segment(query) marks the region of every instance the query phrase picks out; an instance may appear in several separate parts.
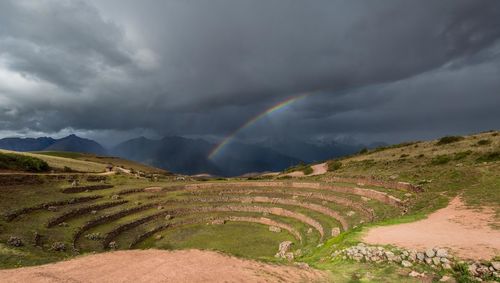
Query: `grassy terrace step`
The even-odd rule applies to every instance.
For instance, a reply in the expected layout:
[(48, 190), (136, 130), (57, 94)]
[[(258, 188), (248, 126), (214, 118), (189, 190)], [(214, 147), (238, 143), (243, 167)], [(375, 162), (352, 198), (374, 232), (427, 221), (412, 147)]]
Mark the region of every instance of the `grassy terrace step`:
[(88, 213), (92, 211), (96, 211), (116, 206), (129, 202), (126, 200), (118, 200), (120, 201), (107, 202), (96, 204), (91, 205), (74, 209), (73, 209), (53, 218), (49, 220), (49, 221), (46, 226), (49, 228), (59, 224), (72, 218), (81, 216), (82, 215)]
[(330, 180), (341, 183), (349, 183), (356, 184), (359, 186), (371, 186), (384, 188), (403, 191), (406, 192), (412, 192), (416, 193), (423, 192), (423, 189), (420, 187), (407, 182), (395, 182), (380, 180), (376, 179), (372, 177), (350, 177), (334, 176), (330, 176)]
[[(317, 231), (307, 224), (293, 218), (258, 212), (238, 211), (196, 211), (201, 204), (194, 203), (191, 208), (195, 210), (173, 216), (169, 216), (168, 219), (161, 217), (154, 219), (149, 222), (143, 223), (119, 234), (114, 240), (119, 244), (120, 248), (128, 247), (132, 239), (157, 227), (166, 224), (173, 224), (180, 222), (191, 220), (196, 220), (207, 217), (214, 219), (222, 218), (230, 216), (235, 216), (259, 218), (263, 217), (278, 222), (286, 224), (294, 229), (301, 235), (302, 243), (296, 243), (304, 247), (310, 248), (314, 247), (321, 242), (321, 234)], [(117, 224), (111, 225), (104, 227), (97, 227), (95, 232), (105, 233), (112, 230)], [(146, 215), (131, 218), (127, 221), (121, 221), (119, 225), (134, 221)], [(202, 230), (212, 225), (202, 225), (198, 228)], [(169, 227), (169, 231), (182, 228)], [(233, 237), (240, 237), (243, 235), (233, 234)], [(180, 209), (172, 208), (172, 210), (181, 210), (183, 207), (178, 208)], [(150, 215), (158, 211), (156, 211), (147, 215)], [(210, 224), (210, 222), (206, 222), (205, 224)], [(271, 234), (275, 233), (267, 231)], [(102, 248), (99, 245), (98, 249)]]
[(337, 212), (322, 205), (311, 203), (303, 202), (292, 199), (285, 199), (276, 197), (272, 198), (265, 196), (244, 197), (230, 196), (220, 196), (222, 197), (204, 198), (190, 198), (190, 201), (203, 202), (201, 203), (220, 202), (230, 202), (253, 203), (259, 203), (282, 204), (292, 206), (297, 206), (318, 212), (335, 219), (340, 222), (344, 231), (348, 229), (349, 226), (345, 218)]
[(92, 201), (103, 197), (98, 195), (94, 195), (92, 196), (88, 196), (73, 198), (65, 200), (54, 201), (42, 203), (34, 206), (22, 208), (9, 212), (5, 213), (5, 218), (7, 222), (9, 222), (22, 215), (30, 213), (39, 210), (45, 210), (52, 206), (56, 207), (81, 203)]
[(133, 248), (140, 243), (150, 237), (159, 232), (169, 229), (179, 228), (186, 225), (197, 224), (209, 221), (215, 222), (213, 221), (224, 222), (228, 221), (233, 222), (244, 222), (257, 223), (268, 226), (275, 226), (287, 231), (292, 235), (298, 240), (302, 242), (301, 234), (290, 225), (283, 223), (264, 217), (233, 216), (228, 216), (224, 217), (208, 217), (186, 220), (175, 223), (164, 224), (156, 227), (136, 237), (129, 246), (129, 248)]
[(94, 191), (108, 189), (115, 187), (112, 185), (92, 185), (90, 186), (85, 186), (69, 187), (62, 190), (63, 193), (77, 193), (89, 191)]
[(121, 218), (125, 216), (129, 215), (145, 210), (149, 209), (159, 204), (156, 203), (150, 203), (144, 205), (133, 207), (127, 208), (117, 212), (110, 214), (100, 216), (85, 223), (83, 226), (79, 227), (75, 234), (73, 235), (73, 239), (72, 244), (75, 249), (77, 248), (77, 242), (81, 235), (90, 229), (99, 225), (113, 221)]
[(184, 187), (188, 190), (207, 189), (218, 187), (267, 187), (288, 188), (286, 187), (295, 188), (314, 189), (338, 192), (348, 194), (353, 194), (377, 200), (396, 207), (403, 207), (404, 205), (401, 200), (387, 193), (366, 188), (339, 186), (331, 185), (323, 183), (309, 182), (225, 182), (223, 183), (220, 182), (216, 183), (207, 183), (189, 184)]
[(302, 250), (309, 249), (299, 245), (293, 237), (285, 231), (279, 233), (269, 232), (268, 226), (256, 223), (242, 222), (228, 222), (223, 225), (207, 225), (204, 223), (187, 225), (176, 227), (171, 227), (157, 234), (164, 236), (159, 240), (154, 237), (150, 237), (137, 244), (135, 248), (147, 249), (147, 248), (170, 249), (194, 249), (215, 250), (241, 257), (256, 259), (261, 259), (267, 261), (279, 261), (273, 256), (276, 254), (279, 243), (286, 241), (291, 241), (294, 243), (293, 247)]
[(332, 202), (345, 208), (351, 208), (361, 213), (370, 221), (374, 220), (375, 216), (374, 210), (369, 207), (361, 205), (357, 202), (350, 199), (325, 193), (310, 192), (296, 189), (288, 189), (278, 190), (270, 188), (246, 189), (228, 189), (222, 188), (216, 191), (212, 189), (208, 191), (202, 191), (190, 192), (194, 195), (210, 195), (210, 193), (220, 195), (253, 195), (258, 194), (267, 196), (269, 195), (293, 198), (302, 197), (306, 200), (311, 200)]
[(103, 247), (106, 248), (113, 239), (121, 233), (143, 224), (167, 215), (176, 216), (194, 213), (225, 212), (251, 212), (266, 213), (286, 217), (293, 218), (310, 226), (317, 230), (320, 234), (322, 240), (324, 236), (324, 231), (322, 225), (317, 221), (301, 213), (294, 212), (289, 210), (278, 207), (248, 206), (240, 205), (223, 205), (219, 206), (201, 206), (190, 208), (186, 208), (170, 209), (161, 211), (135, 220), (118, 226), (111, 231), (107, 233), (103, 241)]

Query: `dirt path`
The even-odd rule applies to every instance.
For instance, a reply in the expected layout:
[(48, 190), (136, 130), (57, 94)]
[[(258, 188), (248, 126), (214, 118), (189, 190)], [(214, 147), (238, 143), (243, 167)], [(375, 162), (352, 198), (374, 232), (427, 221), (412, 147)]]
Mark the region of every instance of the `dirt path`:
[(313, 169), (313, 173), (308, 176), (310, 176), (321, 175), (326, 173), (327, 171), (328, 166), (327, 166), (326, 162), (324, 163), (313, 165), (310, 167)]
[(500, 255), (500, 230), (492, 229), (490, 225), (494, 222), (494, 210), (487, 208), (480, 211), (467, 208), (459, 198), (454, 198), (447, 207), (439, 210), (433, 213), (426, 219), (411, 223), (380, 227), (369, 230), (363, 239), (364, 242), (372, 244), (392, 244), (407, 248), (422, 249), (434, 247), (447, 247), (458, 257), (466, 259), (484, 259), (488, 260), (495, 256)]
[(214, 252), (195, 250), (169, 251), (150, 250), (131, 250), (85, 256), (67, 261), (47, 265), (7, 270), (0, 270), (0, 277), (2, 282), (205, 282), (325, 282), (325, 274), (319, 271), (311, 269), (301, 269), (297, 267), (272, 265), (249, 260), (244, 260)]
[(322, 163), (320, 164), (312, 165), (311, 167), (313, 171), (311, 174), (307, 175), (303, 174), (305, 173), (301, 171), (294, 171), (283, 175), (283, 176), (298, 177), (313, 176), (325, 174), (327, 171), (327, 165), (326, 163)]

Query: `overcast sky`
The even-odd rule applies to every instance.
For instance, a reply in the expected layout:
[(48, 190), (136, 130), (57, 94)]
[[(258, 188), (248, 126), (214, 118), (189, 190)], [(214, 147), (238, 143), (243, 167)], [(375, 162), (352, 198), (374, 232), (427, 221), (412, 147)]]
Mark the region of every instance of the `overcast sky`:
[(248, 120), (283, 100), (306, 93), (310, 95), (266, 117), (240, 133), (240, 139), (287, 137), (318, 139), (354, 138), (363, 142), (379, 141), (394, 142), (411, 139), (425, 139), (450, 134), (460, 134), (500, 128), (500, 1), (496, 0), (341, 0), (310, 1), (296, 0), (157, 0), (33, 1), (1, 0), (0, 5), (0, 136), (59, 136), (75, 133), (110, 144), (138, 135), (153, 137), (176, 135), (222, 138), (237, 129)]

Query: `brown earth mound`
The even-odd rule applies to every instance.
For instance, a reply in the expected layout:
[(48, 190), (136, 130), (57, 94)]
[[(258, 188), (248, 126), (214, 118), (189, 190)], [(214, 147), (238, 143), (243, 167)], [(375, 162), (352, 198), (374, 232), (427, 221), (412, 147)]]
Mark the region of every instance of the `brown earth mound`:
[(85, 256), (67, 261), (35, 267), (30, 267), (8, 270), (0, 270), (0, 276), (2, 282), (206, 282), (325, 282), (327, 277), (325, 273), (309, 268), (302, 269), (297, 267), (267, 264), (228, 256), (215, 252), (195, 250), (168, 251), (152, 250), (131, 250)]
[(466, 259), (483, 259), (488, 260), (495, 256), (500, 255), (500, 230), (491, 227), (495, 222), (493, 209), (485, 208), (481, 210), (474, 210), (466, 207), (459, 198), (454, 198), (447, 207), (439, 210), (433, 213), (426, 219), (411, 223), (380, 227), (369, 230), (363, 239), (364, 242), (372, 244), (391, 244), (411, 249), (423, 249), (435, 247), (445, 247), (450, 249), (456, 256)]

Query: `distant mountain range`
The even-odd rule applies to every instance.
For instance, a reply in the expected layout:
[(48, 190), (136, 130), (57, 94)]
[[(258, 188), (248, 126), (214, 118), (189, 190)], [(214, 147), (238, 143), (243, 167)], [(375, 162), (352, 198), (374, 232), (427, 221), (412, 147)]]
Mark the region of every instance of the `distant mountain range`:
[(0, 139), (0, 148), (3, 149), (19, 151), (64, 151), (88, 153), (101, 154), (103, 155), (107, 153), (106, 149), (96, 142), (92, 140), (79, 137), (75, 135), (70, 135), (60, 139), (54, 139), (49, 137), (33, 138), (8, 138)]
[(92, 140), (79, 137), (74, 134), (60, 139), (56, 139), (48, 137), (34, 138), (8, 138), (0, 139), (0, 148), (18, 151), (65, 151), (91, 153), (101, 155), (112, 155), (136, 161), (181, 174), (194, 174), (205, 173), (223, 176), (235, 176), (252, 172), (279, 171), (302, 162), (311, 162), (324, 160), (357, 152), (364, 146), (360, 145), (351, 145), (333, 142), (327, 143), (312, 143), (296, 140), (270, 140), (253, 144), (246, 144), (234, 142), (224, 147), (224, 153), (217, 157), (216, 161), (209, 159), (208, 155), (215, 145), (203, 139), (195, 139), (176, 136), (170, 136), (157, 140), (141, 137), (125, 141), (111, 148), (106, 149), (98, 143)]

